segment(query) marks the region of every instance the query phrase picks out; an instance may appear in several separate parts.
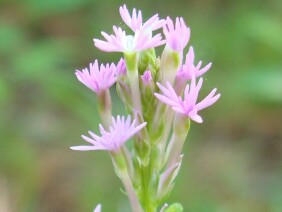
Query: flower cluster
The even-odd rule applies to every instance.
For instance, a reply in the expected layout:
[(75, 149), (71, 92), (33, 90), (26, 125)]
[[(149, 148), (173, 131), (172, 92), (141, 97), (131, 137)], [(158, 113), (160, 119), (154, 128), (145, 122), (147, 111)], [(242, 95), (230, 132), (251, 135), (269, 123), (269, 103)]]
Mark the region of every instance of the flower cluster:
[[(198, 96), (203, 84), (202, 75), (210, 69), (211, 62), (202, 68), (202, 61), (194, 64), (195, 56), (193, 47), (191, 45), (184, 61), (182, 61), (184, 52), (190, 38), (190, 30), (182, 17), (177, 17), (175, 22), (169, 17), (162, 19), (156, 14), (143, 23), (142, 11), (134, 9), (131, 14), (125, 4), (119, 8), (121, 18), (132, 31), (128, 35), (122, 27), (113, 26), (113, 33), (100, 32), (105, 40), (94, 38), (94, 46), (105, 52), (122, 52), (123, 56), (117, 64), (99, 65), (97, 60), (81, 71), (77, 70), (75, 74), (80, 82), (96, 93), (98, 102), (98, 109), (102, 122), (99, 126), (100, 136), (89, 130), (89, 136), (82, 135), (83, 139), (91, 145), (87, 146), (75, 146), (70, 149), (83, 151), (94, 150), (106, 150), (110, 155), (117, 174), (121, 180), (126, 191), (133, 211), (155, 211), (167, 198), (173, 186), (182, 162), (182, 149), (190, 128), (190, 120), (201, 124), (203, 120), (198, 112), (214, 104), (220, 97), (215, 87), (205, 98), (199, 101)], [(125, 106), (128, 116), (117, 116), (115, 119), (112, 115), (111, 93), (109, 89), (114, 83), (118, 94)], [(160, 211), (182, 211), (182, 206), (177, 203), (171, 205), (165, 204)], [(155, 48), (164, 45), (161, 57), (157, 56)], [(125, 145), (132, 138), (135, 145)], [(102, 205), (98, 205), (94, 211), (100, 211)]]

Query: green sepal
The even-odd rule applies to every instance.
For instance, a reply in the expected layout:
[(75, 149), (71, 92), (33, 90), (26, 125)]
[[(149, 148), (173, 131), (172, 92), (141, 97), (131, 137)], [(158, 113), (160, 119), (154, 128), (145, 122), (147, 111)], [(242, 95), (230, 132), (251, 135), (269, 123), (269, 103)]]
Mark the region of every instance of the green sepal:
[(118, 80), (116, 84), (116, 90), (118, 95), (124, 104), (128, 113), (131, 113), (132, 111), (133, 105), (132, 100), (132, 96), (129, 85), (128, 86), (127, 80)]
[(134, 142), (135, 149), (137, 154), (138, 158), (139, 159), (141, 164), (146, 167), (147, 166), (148, 166), (150, 159), (150, 143), (146, 140), (138, 140), (138, 138), (137, 137), (136, 142)]
[(179, 172), (180, 169), (183, 156), (184, 155), (181, 155), (178, 161), (165, 170), (164, 171), (162, 175), (161, 173), (160, 180), (158, 190), (158, 198), (164, 200), (170, 194), (173, 184), (174, 186), (174, 181)]
[(155, 98), (154, 93), (156, 88), (154, 84), (154, 82), (152, 82), (152, 86), (148, 86), (144, 87), (143, 85), (142, 90), (142, 101), (143, 115), (146, 122), (150, 123), (152, 118), (154, 115), (155, 110), (154, 109), (154, 105), (156, 105), (156, 103), (157, 99)]
[(183, 136), (187, 137), (186, 136), (189, 131), (190, 127), (190, 119), (184, 115), (182, 114), (176, 114), (175, 117), (173, 124), (173, 133), (174, 131), (175, 135), (179, 136)]
[(151, 122), (151, 120), (154, 115), (154, 107), (151, 106), (156, 104), (156, 99), (152, 94), (150, 99), (149, 95), (147, 98), (142, 98), (142, 102), (143, 112), (144, 110), (143, 114), (144, 118), (147, 123)]
[(159, 201), (156, 201), (160, 204), (166, 201), (170, 195), (172, 191), (172, 190), (174, 187), (175, 183), (172, 183), (172, 185), (171, 183), (167, 189), (167, 192), (160, 198), (156, 199)]
[(157, 145), (151, 145), (153, 146), (151, 152), (151, 162), (152, 160), (151, 166), (153, 170), (152, 171), (156, 172), (158, 175), (158, 176), (156, 176), (159, 180), (159, 173), (161, 168), (161, 157), (160, 159), (161, 154), (160, 150)]
[(163, 211), (165, 212), (183, 212), (183, 208), (181, 204), (179, 203), (173, 203), (173, 204), (168, 207), (168, 208)]
[[(159, 143), (160, 139), (162, 136), (166, 127), (165, 119), (164, 118), (166, 110), (166, 109), (165, 105), (161, 110), (161, 117), (159, 117), (158, 125), (157, 126), (153, 126), (153, 121), (148, 121), (149, 127), (149, 131), (151, 143), (155, 144)], [(151, 118), (153, 119), (153, 115)], [(154, 109), (153, 112), (155, 111)]]
[(179, 67), (181, 61), (180, 54), (177, 52), (173, 51), (172, 54), (173, 62), (175, 70), (176, 69)]
[(112, 151), (110, 153), (114, 167), (116, 172), (119, 178), (120, 176), (121, 178), (121, 174), (125, 172), (127, 172), (127, 166), (123, 155), (122, 152), (118, 151), (117, 152), (113, 151)]
[[(149, 162), (150, 158), (151, 145), (150, 145), (148, 133), (146, 127), (145, 127), (139, 131), (139, 132), (135, 137), (134, 147), (137, 155), (140, 161), (143, 166), (147, 166)], [(138, 112), (134, 115), (137, 117), (138, 123), (143, 123), (144, 121), (144, 120), (143, 116), (139, 113)]]
[(156, 61), (156, 55), (155, 50), (156, 49), (152, 48), (145, 51), (142, 51), (140, 54), (139, 60), (138, 63), (138, 69), (140, 74), (143, 74), (147, 69), (150, 65), (154, 67), (155, 67)]
[(161, 59), (161, 68), (159, 72), (158, 71), (157, 81), (161, 82), (162, 83), (170, 82), (172, 84), (174, 83), (176, 74), (181, 64), (182, 60), (182, 54), (178, 52), (172, 50), (170, 47), (166, 46), (162, 54)]
[(119, 189), (121, 193), (125, 195), (125, 196), (129, 196), (128, 195), (124, 189), (125, 188), (120, 187)]
[(137, 154), (135, 149), (133, 149), (131, 153), (132, 157), (132, 159), (134, 170), (134, 176), (132, 180), (132, 182), (137, 193), (138, 195), (138, 190), (140, 194), (141, 190), (140, 186), (141, 182), (141, 167), (140, 160), (138, 160)]
[(137, 64), (138, 60), (139, 54), (136, 53), (136, 52), (133, 52), (129, 53), (124, 53), (124, 56), (126, 64), (127, 71), (133, 71), (137, 70), (138, 66), (138, 62)]
[(152, 71), (151, 69), (152, 75), (155, 81), (158, 72), (159, 72), (161, 66), (161, 62), (160, 57), (157, 57), (155, 61), (155, 63), (152, 67)]

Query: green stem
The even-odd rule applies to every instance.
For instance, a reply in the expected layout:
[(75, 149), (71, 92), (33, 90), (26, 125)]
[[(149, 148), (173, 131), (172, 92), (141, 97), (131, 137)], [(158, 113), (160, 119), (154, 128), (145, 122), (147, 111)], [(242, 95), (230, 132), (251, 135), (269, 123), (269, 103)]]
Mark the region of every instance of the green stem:
[(111, 157), (115, 168), (118, 173), (118, 175), (120, 178), (123, 184), (129, 199), (131, 206), (133, 212), (142, 212), (142, 208), (141, 207), (133, 185), (128, 173), (126, 162), (123, 155), (121, 151), (116, 151), (118, 152), (110, 152)]
[(143, 207), (146, 212), (156, 212), (158, 207), (159, 202), (157, 200), (157, 195), (159, 180), (159, 174), (161, 170), (161, 166), (163, 158), (159, 158), (162, 156), (160, 152), (160, 148), (159, 144), (152, 144), (150, 154), (150, 161), (148, 165), (146, 166), (142, 166), (141, 169), (142, 180), (141, 184), (142, 188), (142, 203)]
[(142, 179), (143, 197), (143, 207), (146, 212), (155, 212), (156, 210), (156, 206), (153, 198), (154, 196), (153, 190), (151, 186), (152, 186), (152, 179), (151, 164), (149, 164), (149, 165), (145, 167), (144, 165), (142, 168)]
[(99, 114), (101, 118), (103, 125), (107, 130), (111, 124), (112, 115), (111, 110), (111, 98), (110, 94), (109, 89), (103, 91), (99, 94), (98, 95), (98, 108)]
[(127, 71), (127, 76), (129, 81), (130, 89), (131, 87), (132, 98), (134, 109), (141, 113), (142, 113), (142, 109), (141, 96), (139, 84), (138, 65), (138, 59), (139, 55), (136, 53), (124, 53), (126, 65)]
[(190, 119), (180, 114), (177, 114), (174, 119), (173, 128), (173, 133), (170, 141), (167, 147), (166, 154), (168, 155), (164, 158), (168, 158), (167, 167), (168, 168), (173, 165), (177, 162), (181, 153), (185, 141), (190, 128)]
[(127, 172), (123, 172), (122, 174), (121, 172), (121, 180), (124, 186), (126, 191), (131, 204), (132, 210), (132, 211), (137, 212), (142, 212), (142, 210), (139, 204), (139, 202), (134, 189), (129, 176), (128, 176)]

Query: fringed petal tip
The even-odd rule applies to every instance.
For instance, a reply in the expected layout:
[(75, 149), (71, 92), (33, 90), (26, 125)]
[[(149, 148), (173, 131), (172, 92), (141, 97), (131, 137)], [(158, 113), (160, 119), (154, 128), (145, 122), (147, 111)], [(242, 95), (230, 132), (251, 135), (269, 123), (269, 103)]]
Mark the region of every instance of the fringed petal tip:
[(101, 135), (102, 136), (99, 136), (90, 131), (89, 132), (89, 133), (92, 138), (82, 135), (82, 138), (86, 141), (92, 144), (92, 146), (77, 146), (69, 147), (73, 150), (83, 151), (96, 150), (118, 151), (124, 143), (140, 130), (147, 125), (147, 122), (140, 123), (140, 124), (136, 126), (136, 122), (135, 118), (131, 123), (131, 117), (129, 114), (127, 117), (123, 116), (117, 116), (116, 118), (112, 117), (112, 123), (110, 127), (109, 125), (109, 130), (105, 129), (100, 123), (99, 127)]

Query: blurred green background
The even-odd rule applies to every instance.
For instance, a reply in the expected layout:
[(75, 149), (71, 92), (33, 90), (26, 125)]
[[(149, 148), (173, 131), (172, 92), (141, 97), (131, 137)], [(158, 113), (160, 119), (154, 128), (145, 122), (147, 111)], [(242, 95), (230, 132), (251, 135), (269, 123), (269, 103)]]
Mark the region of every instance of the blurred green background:
[[(121, 184), (114, 173), (110, 159), (105, 152), (81, 152), (71, 151), (68, 147), (84, 143), (79, 135), (95, 129), (100, 121), (97, 112), (95, 95), (75, 78), (74, 71), (85, 67), (96, 58), (103, 62), (117, 61), (122, 55), (118, 53), (104, 53), (94, 48), (92, 38), (101, 38), (100, 31), (111, 32), (113, 24), (123, 26), (117, 10), (125, 2), (130, 10), (134, 7), (142, 10), (145, 19), (158, 12), (162, 18), (183, 16), (191, 29), (190, 45), (194, 46), (197, 61), (201, 59), (204, 63), (213, 62), (212, 68), (205, 77), (203, 94), (216, 86), (222, 94), (220, 101), (210, 108), (201, 112), (204, 118), (204, 124), (193, 124), (185, 146), (185, 157), (180, 174), (168, 203), (178, 201), (183, 204), (185, 211), (200, 212), (282, 212), (282, 6), (282, 0), (235, 1), (213, 0), (102, 1), (94, 0), (2, 0), (0, 4), (0, 212), (65, 212), (92, 211), (96, 204), (102, 202), (104, 211), (129, 211), (127, 199), (120, 191)], [(113, 88), (113, 98), (115, 102), (114, 114), (124, 113), (123, 107), (116, 96)]]

